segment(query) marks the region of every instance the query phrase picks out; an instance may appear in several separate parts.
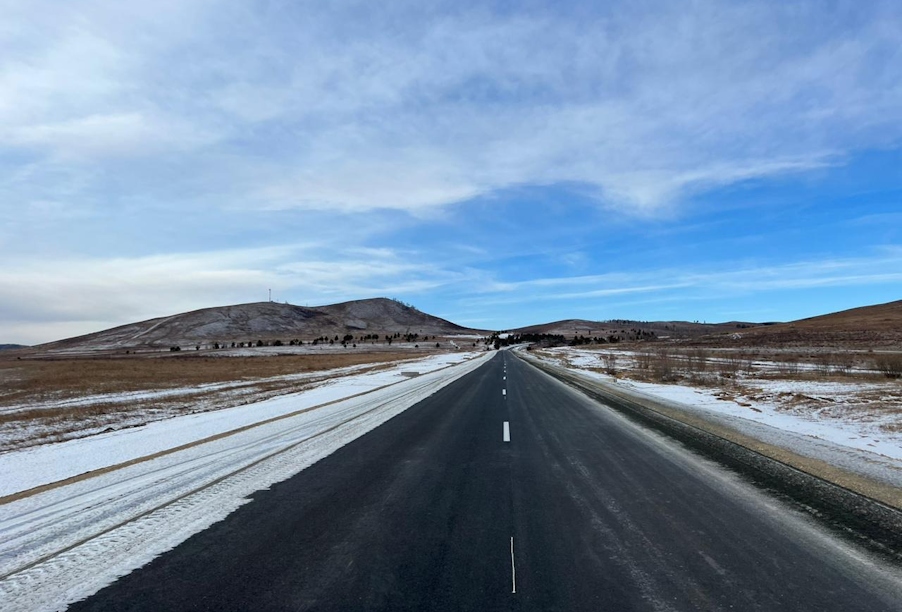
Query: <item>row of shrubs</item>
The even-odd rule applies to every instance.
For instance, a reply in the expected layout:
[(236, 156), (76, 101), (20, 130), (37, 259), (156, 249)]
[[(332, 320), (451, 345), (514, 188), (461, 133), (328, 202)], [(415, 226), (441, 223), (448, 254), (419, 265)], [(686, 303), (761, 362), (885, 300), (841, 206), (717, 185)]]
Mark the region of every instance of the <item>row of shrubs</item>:
[[(273, 341), (265, 341), (261, 339), (256, 341), (223, 343), (215, 342), (208, 348), (216, 349), (261, 347), (272, 346), (276, 347), (287, 346), (301, 346), (305, 344), (303, 340), (295, 339), (284, 341), (277, 339)], [(356, 349), (358, 341), (362, 343), (379, 339), (379, 335), (371, 334), (360, 336), (357, 342), (352, 334), (347, 334), (341, 338), (337, 335), (333, 338), (322, 336), (307, 342), (314, 347), (321, 344), (333, 345), (337, 343), (347, 347), (349, 344)], [(403, 338), (407, 343), (419, 340), (419, 334), (396, 334), (392, 336), (386, 334), (384, 342), (390, 345), (395, 338)], [(182, 346), (169, 346), (169, 352), (177, 352), (182, 351)], [(194, 350), (199, 351), (202, 345), (195, 345)], [(423, 337), (423, 341), (429, 341), (429, 335)], [(436, 342), (434, 348), (440, 348), (440, 343)], [(419, 348), (419, 344), (415, 344), (415, 348)], [(431, 336), (434, 341), (436, 336)]]
[[(647, 372), (657, 379), (668, 380), (677, 377), (677, 371), (681, 370), (693, 377), (714, 369), (722, 378), (732, 378), (741, 373), (752, 373), (756, 367), (752, 356), (737, 354), (719, 355), (716, 360), (711, 360), (707, 351), (700, 349), (692, 351), (672, 353), (668, 350), (648, 351), (641, 351), (636, 354), (637, 368)], [(814, 372), (824, 376), (835, 375), (852, 376), (855, 372), (854, 356), (850, 354), (825, 353), (815, 357), (812, 362), (815, 367)], [(902, 379), (902, 354), (894, 353), (874, 355), (871, 368), (891, 379)], [(796, 359), (781, 361), (777, 369), (784, 375), (797, 375), (803, 370), (802, 363)], [(615, 361), (616, 357), (611, 357), (611, 365)], [(612, 365), (605, 369), (615, 369)]]

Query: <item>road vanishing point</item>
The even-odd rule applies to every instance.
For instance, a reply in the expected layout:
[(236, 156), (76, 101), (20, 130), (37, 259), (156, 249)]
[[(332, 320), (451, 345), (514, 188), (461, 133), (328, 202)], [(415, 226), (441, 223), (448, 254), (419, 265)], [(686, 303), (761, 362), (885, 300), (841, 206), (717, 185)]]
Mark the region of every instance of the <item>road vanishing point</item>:
[(252, 502), (69, 609), (73, 611), (135, 611), (462, 610), (659, 611), (663, 610), (862, 611), (902, 610), (897, 569), (886, 560), (873, 557), (835, 535), (803, 511), (760, 490), (740, 476), (562, 384), (505, 350), (478, 368), (294, 476), (252, 496)]

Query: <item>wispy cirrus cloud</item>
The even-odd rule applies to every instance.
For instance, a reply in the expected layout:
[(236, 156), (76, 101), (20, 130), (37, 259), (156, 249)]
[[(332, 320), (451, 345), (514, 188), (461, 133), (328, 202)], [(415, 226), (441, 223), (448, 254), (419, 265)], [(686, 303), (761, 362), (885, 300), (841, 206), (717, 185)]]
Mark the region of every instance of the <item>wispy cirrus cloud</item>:
[[(738, 181), (804, 171), (836, 163), (860, 147), (887, 145), (902, 139), (902, 24), (893, 2), (839, 3), (728, 3), (700, 0), (687, 7), (661, 2), (624, 3), (591, 11), (538, 5), (513, 14), (502, 7), (430, 4), (428, 8), (400, 3), (377, 7), (363, 3), (232, 5), (195, 1), (162, 4), (152, 12), (94, 2), (66, 3), (55, 16), (36, 5), (18, 4), (1, 36), (0, 86), (6, 95), (0, 110), (1, 152), (24, 151), (35, 161), (113, 156), (172, 155), (180, 167), (147, 167), (162, 181), (178, 181), (197, 191), (183, 165), (196, 164), (205, 177), (216, 175), (236, 202), (252, 209), (322, 209), (349, 212), (385, 208), (419, 212), (515, 185), (575, 182), (595, 188), (599, 201), (633, 213), (652, 214), (689, 194)], [(102, 189), (103, 175), (93, 178), (92, 190)]]
[[(747, 184), (840, 173), (858, 156), (902, 144), (902, 22), (896, 2), (748, 2), (639, 0), (587, 5), (436, 2), (223, 3), (210, 0), (169, 0), (147, 4), (80, 0), (47, 4), (6, 1), (0, 26), (0, 300), (0, 341), (35, 341), (190, 308), (259, 299), (269, 286), (296, 302), (321, 302), (385, 294), (432, 301), (438, 313), (507, 325), (511, 314), (541, 303), (567, 308), (615, 299), (691, 300), (700, 295), (898, 285), (898, 258), (872, 254), (856, 259), (853, 251), (895, 242), (891, 193), (856, 230), (854, 242), (836, 229), (825, 239), (817, 227), (786, 229), (784, 253), (744, 253), (746, 245), (767, 249), (742, 228), (755, 225), (754, 213), (725, 217), (705, 229), (727, 199), (699, 197)], [(806, 203), (781, 194), (784, 208), (820, 207), (822, 198)], [(852, 180), (870, 186), (894, 167)], [(751, 197), (736, 208), (753, 211), (765, 205)], [(692, 229), (678, 221), (703, 207)], [(801, 247), (813, 245), (819, 255), (805, 258)], [(705, 255), (696, 238), (719, 252)], [(766, 236), (780, 227), (750, 229)]]
[(466, 279), (466, 272), (444, 268), (434, 263), (413, 262), (404, 254), (385, 249), (364, 249), (345, 253), (333, 251), (328, 245), (316, 242), (268, 247), (111, 258), (23, 258), (8, 261), (0, 273), (0, 321), (4, 321), (4, 334), (23, 343), (49, 341), (63, 330), (69, 336), (129, 322), (215, 305), (266, 300), (270, 287), (277, 302), (290, 296), (292, 303), (315, 305), (372, 296), (419, 295), (458, 284)]
[(902, 254), (897, 247), (883, 247), (866, 256), (834, 259), (794, 261), (773, 265), (755, 265), (735, 261), (698, 270), (687, 267), (682, 268), (664, 267), (656, 269), (569, 277), (538, 278), (515, 282), (497, 282), (483, 287), (480, 294), (464, 298), (463, 302), (470, 306), (489, 306), (566, 301), (596, 302), (605, 305), (608, 298), (634, 294), (655, 295), (644, 299), (673, 300), (703, 299), (709, 297), (756, 295), (782, 290), (802, 290), (827, 287), (857, 287), (902, 284)]
[[(596, 314), (611, 306), (693, 301), (730, 296), (760, 295), (785, 290), (801, 291), (826, 287), (846, 288), (902, 284), (902, 251), (893, 247), (878, 249), (866, 256), (840, 259), (799, 261), (773, 265), (731, 264), (703, 271), (668, 267), (643, 271), (509, 281), (497, 278), (497, 274), (431, 258), (426, 254), (383, 249), (353, 249), (340, 254), (324, 243), (312, 242), (261, 248), (177, 253), (142, 257), (20, 260), (0, 271), (0, 320), (5, 321), (5, 333), (13, 340), (25, 343), (46, 341), (135, 321), (218, 304), (263, 301), (271, 287), (276, 301), (290, 295), (292, 303), (315, 305), (365, 297), (403, 295), (416, 302), (428, 297), (442, 300), (447, 310), (463, 313), (460, 320), (487, 326), (510, 327), (513, 319), (532, 306), (567, 302), (579, 305), (571, 314), (593, 307)], [(622, 297), (636, 297), (639, 301), (611, 302)], [(494, 312), (494, 316), (478, 316), (478, 312)], [(510, 306), (518, 307), (511, 317)]]

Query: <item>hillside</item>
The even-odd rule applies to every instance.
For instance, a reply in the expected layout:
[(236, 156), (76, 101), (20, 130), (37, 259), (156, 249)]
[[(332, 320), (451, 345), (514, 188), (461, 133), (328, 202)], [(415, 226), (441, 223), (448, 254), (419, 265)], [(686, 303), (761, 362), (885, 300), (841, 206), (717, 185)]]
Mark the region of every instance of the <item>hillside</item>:
[(267, 302), (208, 308), (125, 325), (102, 331), (36, 346), (35, 352), (43, 354), (71, 354), (130, 350), (135, 351), (201, 344), (299, 339), (306, 340), (321, 336), (374, 334), (415, 333), (422, 335), (445, 335), (462, 334), (473, 331), (390, 299), (374, 298), (318, 307), (307, 307)]
[(736, 330), (732, 333), (711, 335), (698, 339), (696, 343), (709, 345), (726, 344), (732, 346), (832, 347), (838, 347), (862, 349), (885, 348), (902, 349), (902, 300), (881, 304), (861, 307), (785, 323), (745, 330)]
[(758, 324), (754, 323), (736, 322), (710, 324), (679, 321), (648, 322), (629, 320), (594, 321), (578, 319), (568, 319), (510, 330), (511, 333), (532, 333), (562, 335), (566, 337), (582, 336), (589, 337), (607, 337), (613, 335), (624, 340), (631, 340), (639, 337), (652, 335), (658, 338), (670, 338), (679, 339), (692, 338), (724, 330), (736, 331), (745, 330)]

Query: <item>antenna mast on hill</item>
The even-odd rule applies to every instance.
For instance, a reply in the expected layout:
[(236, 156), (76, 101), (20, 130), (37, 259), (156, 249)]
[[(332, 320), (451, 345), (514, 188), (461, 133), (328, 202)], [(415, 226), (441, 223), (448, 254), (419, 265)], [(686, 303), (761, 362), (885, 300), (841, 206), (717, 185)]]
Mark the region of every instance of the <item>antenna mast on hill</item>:
[(271, 289), (271, 288), (267, 291), (269, 291), (269, 302), (272, 302)]

